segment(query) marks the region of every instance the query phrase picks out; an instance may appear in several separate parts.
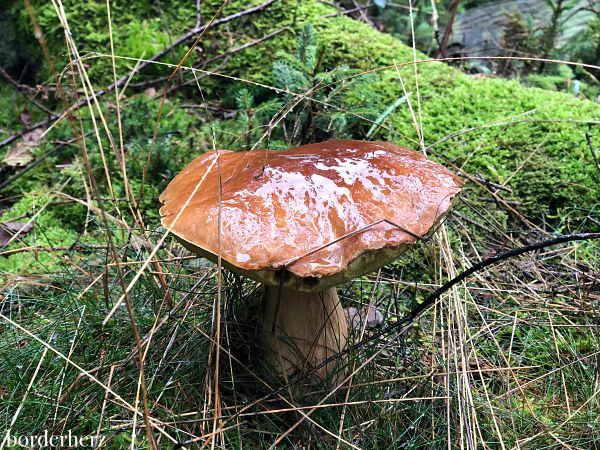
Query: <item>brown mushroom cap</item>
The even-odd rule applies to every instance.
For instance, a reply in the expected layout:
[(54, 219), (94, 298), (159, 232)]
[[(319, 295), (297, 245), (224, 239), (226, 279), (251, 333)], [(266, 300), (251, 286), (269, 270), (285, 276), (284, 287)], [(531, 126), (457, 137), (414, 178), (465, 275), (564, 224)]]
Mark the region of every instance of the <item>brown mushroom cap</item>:
[[(450, 208), (452, 198), (459, 193), (462, 182), (446, 168), (426, 158), (420, 153), (388, 143), (345, 140), (334, 140), (281, 151), (258, 150), (238, 153), (223, 150), (211, 151), (195, 159), (174, 178), (160, 197), (162, 223), (188, 248), (215, 261), (219, 252), (224, 265), (268, 285), (279, 285), (303, 291), (320, 291), (373, 270), (393, 260), (411, 244), (428, 233)], [(222, 225), (220, 239), (218, 229), (219, 219)]]

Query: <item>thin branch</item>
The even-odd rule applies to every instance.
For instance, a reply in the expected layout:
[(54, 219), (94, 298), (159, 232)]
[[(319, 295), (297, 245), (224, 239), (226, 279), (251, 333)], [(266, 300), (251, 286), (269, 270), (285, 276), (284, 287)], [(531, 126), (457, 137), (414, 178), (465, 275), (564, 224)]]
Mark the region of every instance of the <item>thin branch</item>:
[[(224, 53), (222, 53), (210, 58), (203, 62), (201, 67), (204, 68), (208, 65), (222, 59), (227, 58), (234, 54), (252, 47), (264, 42), (274, 37), (283, 32), (291, 30), (289, 26), (285, 26), (266, 35), (248, 42), (240, 46), (234, 48)], [(159, 84), (166, 81), (170, 78), (170, 75), (167, 75), (151, 80), (135, 83), (131, 83), (129, 87), (140, 89)], [(197, 83), (196, 78), (186, 81), (176, 87), (181, 87), (187, 85)], [(205, 74), (202, 78), (209, 76)]]
[(201, 5), (201, 0), (196, 0), (196, 23), (195, 28), (199, 28), (200, 27), (202, 22)]
[(450, 17), (448, 22), (446, 25), (444, 33), (441, 44), (438, 50), (438, 55), (444, 57), (445, 57), (445, 53), (452, 31), (454, 21), (459, 3), (459, 0), (452, 0), (450, 7)]
[(595, 165), (599, 172), (600, 172), (600, 161), (599, 161), (592, 143), (591, 139), (591, 135), (587, 132), (586, 133), (586, 138), (590, 152), (591, 152)]
[(92, 249), (96, 250), (101, 249), (105, 249), (109, 247), (107, 245), (99, 244), (89, 244), (87, 245), (80, 245), (58, 246), (49, 247), (37, 246), (32, 246), (22, 247), (10, 250), (0, 251), (0, 256), (7, 257), (14, 254), (32, 252), (32, 253), (43, 252), (49, 252), (53, 253), (59, 251), (65, 251), (69, 252), (74, 251), (83, 252)]
[(436, 6), (436, 2), (435, 0), (431, 0), (432, 15), (431, 20), (432, 27), (433, 31), (433, 40), (437, 45), (440, 49), (441, 45), (439, 37), (439, 26), (438, 22), (439, 18), (439, 14)]
[(29, 90), (33, 90), (37, 95), (37, 91), (30, 86), (22, 84), (12, 78), (8, 72), (4, 68), (0, 67), (0, 74), (11, 84), (15, 87), (17, 91), (27, 98), (27, 101), (30, 102), (46, 113), (52, 115), (55, 113), (49, 109), (44, 105), (40, 102), (35, 99), (35, 95), (31, 97), (25, 92)]
[(356, 12), (361, 12), (366, 9), (367, 9), (373, 5), (368, 4), (366, 5), (360, 5), (350, 9), (342, 9), (335, 13), (333, 13), (327, 14), (321, 17), (325, 18), (338, 17), (340, 16), (349, 15)]

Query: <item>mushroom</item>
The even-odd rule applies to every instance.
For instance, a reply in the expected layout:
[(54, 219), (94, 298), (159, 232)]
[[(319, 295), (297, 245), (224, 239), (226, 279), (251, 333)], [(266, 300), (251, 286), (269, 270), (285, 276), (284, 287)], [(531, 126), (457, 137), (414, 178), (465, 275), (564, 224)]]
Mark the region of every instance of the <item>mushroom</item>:
[[(296, 371), (307, 372), (346, 347), (348, 325), (335, 286), (387, 264), (430, 231), (450, 209), (452, 200), (459, 192), (462, 182), (448, 170), (419, 153), (390, 143), (347, 140), (333, 140), (280, 151), (256, 150), (250, 152), (210, 151), (195, 159), (172, 180), (160, 197), (162, 223), (188, 249), (216, 262), (219, 258), (226, 267), (263, 284), (263, 308), (259, 324), (266, 355), (286, 377)], [(319, 378), (326, 378), (337, 366), (331, 362), (314, 371)]]

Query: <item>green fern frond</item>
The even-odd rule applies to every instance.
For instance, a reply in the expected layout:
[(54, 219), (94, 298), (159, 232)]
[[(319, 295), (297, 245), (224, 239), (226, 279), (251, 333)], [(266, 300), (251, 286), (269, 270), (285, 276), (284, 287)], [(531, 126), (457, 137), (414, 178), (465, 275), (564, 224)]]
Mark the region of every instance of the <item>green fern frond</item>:
[(315, 71), (317, 62), (317, 37), (313, 26), (307, 23), (300, 33), (297, 39), (296, 57), (312, 74)]
[(237, 108), (244, 110), (249, 110), (253, 107), (254, 103), (254, 97), (252, 93), (246, 88), (242, 88), (236, 93), (235, 100)]

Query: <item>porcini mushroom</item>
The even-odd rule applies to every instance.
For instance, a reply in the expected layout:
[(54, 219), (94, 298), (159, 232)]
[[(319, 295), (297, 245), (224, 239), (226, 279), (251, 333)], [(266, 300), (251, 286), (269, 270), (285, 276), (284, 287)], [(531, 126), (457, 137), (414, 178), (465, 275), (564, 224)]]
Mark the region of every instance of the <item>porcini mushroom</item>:
[[(452, 200), (459, 192), (462, 183), (450, 171), (419, 153), (390, 143), (346, 140), (333, 140), (280, 151), (258, 150), (238, 153), (225, 150), (210, 151), (195, 159), (174, 178), (160, 197), (162, 223), (189, 249), (214, 261), (220, 256), (224, 266), (264, 284), (264, 299), (261, 326), (269, 356), (287, 376), (297, 370), (309, 370), (346, 346), (347, 324), (335, 287), (358, 276), (372, 271), (390, 262), (432, 229), (450, 209)], [(315, 372), (324, 378), (335, 366), (328, 363)]]

